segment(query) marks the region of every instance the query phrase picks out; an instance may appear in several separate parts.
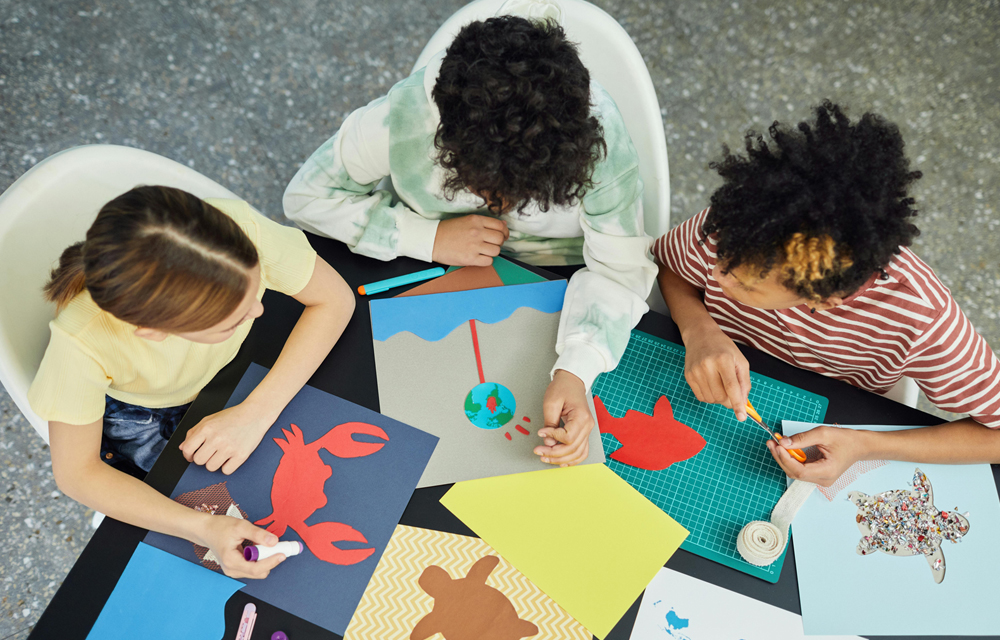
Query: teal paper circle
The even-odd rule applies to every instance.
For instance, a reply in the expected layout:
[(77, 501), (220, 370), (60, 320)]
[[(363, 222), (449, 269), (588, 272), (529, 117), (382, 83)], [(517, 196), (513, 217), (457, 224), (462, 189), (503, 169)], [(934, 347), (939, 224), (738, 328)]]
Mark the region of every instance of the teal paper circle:
[(502, 384), (491, 382), (486, 382), (473, 387), (468, 394), (465, 401), (465, 413), (472, 424), (479, 428), (489, 430), (498, 429), (513, 419), (516, 409), (516, 403), (513, 393)]

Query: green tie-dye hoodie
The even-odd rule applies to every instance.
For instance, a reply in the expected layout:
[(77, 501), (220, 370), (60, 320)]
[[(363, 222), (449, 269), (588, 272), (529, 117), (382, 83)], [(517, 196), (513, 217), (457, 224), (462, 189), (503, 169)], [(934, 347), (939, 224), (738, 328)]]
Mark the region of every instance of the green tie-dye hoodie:
[[(445, 172), (435, 161), (434, 137), (440, 118), (431, 94), (444, 53), (440, 53), (425, 67), (393, 87), (385, 96), (350, 114), (336, 134), (319, 147), (300, 169), (284, 192), (285, 215), (308, 231), (343, 241), (356, 253), (388, 261), (402, 254), (430, 262), (438, 221), (474, 212), (487, 213), (482, 199), (465, 190), (446, 198), (443, 187)], [(531, 202), (522, 213), (514, 210), (501, 216), (511, 233), (501, 253), (535, 265), (586, 264), (570, 279), (559, 326), (556, 369), (564, 369), (580, 377), (589, 388), (596, 376), (615, 367), (624, 351), (631, 330), (648, 308), (645, 302), (657, 272), (649, 252), (652, 240), (643, 230), (642, 189), (637, 155), (614, 100), (596, 83), (592, 88), (594, 111), (604, 130), (608, 154), (595, 168), (592, 179), (594, 187), (577, 203), (543, 212)], [(379, 185), (388, 176), (395, 194)]]

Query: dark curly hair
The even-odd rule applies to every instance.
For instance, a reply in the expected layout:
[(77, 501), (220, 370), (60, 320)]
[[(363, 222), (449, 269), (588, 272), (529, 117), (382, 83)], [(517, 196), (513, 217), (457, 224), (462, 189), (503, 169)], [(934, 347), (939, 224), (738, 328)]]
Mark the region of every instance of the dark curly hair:
[(447, 50), (432, 95), (442, 117), (435, 138), (439, 165), (453, 171), (444, 186), (449, 197), (467, 187), (485, 197), (491, 213), (500, 214), (504, 200), (517, 205), (520, 212), (528, 201), (536, 201), (543, 212), (553, 204), (564, 205), (582, 197), (592, 185), (591, 177), (595, 164), (607, 152), (601, 125), (591, 113), (589, 72), (581, 62), (575, 45), (568, 41), (562, 28), (554, 22), (533, 22), (516, 16), (501, 16), (465, 25)]
[(907, 186), (923, 174), (910, 170), (899, 129), (876, 114), (866, 113), (853, 125), (838, 106), (828, 101), (815, 109), (815, 124), (801, 123), (792, 131), (775, 121), (769, 129), (770, 144), (752, 130), (745, 137), (746, 157), (733, 154), (724, 146), (722, 160), (710, 164), (726, 181), (711, 197), (711, 209), (702, 227), (703, 238), (714, 234), (719, 263), (727, 273), (744, 264), (763, 278), (775, 265), (782, 270), (780, 282), (787, 288), (812, 301), (822, 301), (834, 295), (849, 295), (862, 286), (872, 274), (883, 270), (901, 247), (908, 246), (920, 232), (911, 219), (917, 215), (914, 199), (906, 195)]

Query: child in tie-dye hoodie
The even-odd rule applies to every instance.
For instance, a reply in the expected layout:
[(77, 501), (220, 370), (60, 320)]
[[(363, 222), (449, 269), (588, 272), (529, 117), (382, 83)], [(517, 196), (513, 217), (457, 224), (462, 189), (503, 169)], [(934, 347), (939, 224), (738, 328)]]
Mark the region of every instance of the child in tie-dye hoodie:
[[(650, 255), (651, 238), (644, 233), (637, 154), (614, 101), (603, 88), (592, 82), (575, 49), (557, 23), (504, 16), (466, 25), (449, 48), (380, 98), (349, 115), (339, 131), (308, 159), (285, 190), (285, 214), (307, 230), (346, 242), (354, 252), (384, 260), (402, 256), (454, 265), (489, 265), (499, 253), (541, 266), (585, 264), (569, 281), (557, 338), (558, 357), (544, 403), (545, 427), (538, 432), (545, 442), (534, 450), (546, 462), (566, 466), (585, 459), (593, 420), (586, 399), (595, 376), (614, 368), (625, 350), (631, 330), (647, 310), (645, 301), (657, 272)], [(389, 175), (399, 201), (375, 185)]]

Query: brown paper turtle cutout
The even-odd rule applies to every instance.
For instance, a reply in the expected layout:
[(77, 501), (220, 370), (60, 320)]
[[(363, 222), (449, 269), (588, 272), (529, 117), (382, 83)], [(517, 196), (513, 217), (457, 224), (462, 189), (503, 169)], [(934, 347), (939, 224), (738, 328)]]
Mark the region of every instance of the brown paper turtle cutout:
[(464, 578), (452, 579), (446, 570), (434, 565), (426, 567), (417, 581), (421, 588), (435, 600), (433, 609), (418, 622), (410, 634), (410, 640), (424, 640), (440, 632), (446, 640), (515, 640), (536, 635), (539, 631), (536, 625), (520, 618), (507, 597), (500, 591), (486, 584), (486, 580), (499, 562), (499, 557), (487, 555), (481, 558), (473, 565)]

